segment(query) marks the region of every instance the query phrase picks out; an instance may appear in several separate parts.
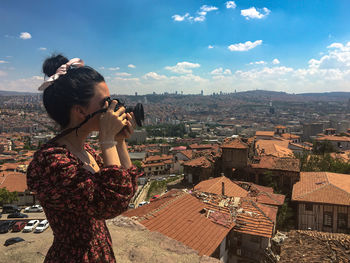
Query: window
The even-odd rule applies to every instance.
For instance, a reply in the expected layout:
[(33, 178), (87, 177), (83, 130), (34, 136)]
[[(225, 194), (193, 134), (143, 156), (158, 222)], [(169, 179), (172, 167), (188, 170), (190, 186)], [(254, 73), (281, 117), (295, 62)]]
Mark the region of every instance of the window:
[(305, 206), (305, 211), (313, 211), (313, 205), (309, 203), (306, 203)]
[(348, 220), (348, 215), (344, 213), (338, 213), (338, 228), (342, 228), (343, 229), (347, 228)]
[(323, 220), (324, 218), (323, 222), (324, 226), (328, 226), (332, 227), (333, 223), (333, 216), (332, 212), (324, 212), (324, 216)]

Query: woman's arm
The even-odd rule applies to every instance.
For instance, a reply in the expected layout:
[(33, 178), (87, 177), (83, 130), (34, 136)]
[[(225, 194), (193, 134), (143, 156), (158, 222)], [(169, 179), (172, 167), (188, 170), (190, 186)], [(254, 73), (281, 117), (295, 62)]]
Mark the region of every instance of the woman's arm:
[(120, 163), (124, 168), (128, 169), (132, 166), (132, 162), (131, 162), (129, 154), (127, 149), (127, 145), (125, 141), (126, 140), (120, 140), (122, 141), (118, 141), (117, 146), (117, 150), (119, 157)]

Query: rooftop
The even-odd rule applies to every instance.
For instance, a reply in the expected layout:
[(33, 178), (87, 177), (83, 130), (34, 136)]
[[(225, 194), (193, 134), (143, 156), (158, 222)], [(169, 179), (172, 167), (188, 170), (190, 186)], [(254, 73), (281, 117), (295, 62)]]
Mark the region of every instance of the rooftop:
[(295, 184), (293, 188), (292, 197), (292, 201), (297, 201), (319, 203), (323, 203), (341, 205), (350, 205), (350, 174), (344, 174), (325, 172), (300, 172), (300, 181)]

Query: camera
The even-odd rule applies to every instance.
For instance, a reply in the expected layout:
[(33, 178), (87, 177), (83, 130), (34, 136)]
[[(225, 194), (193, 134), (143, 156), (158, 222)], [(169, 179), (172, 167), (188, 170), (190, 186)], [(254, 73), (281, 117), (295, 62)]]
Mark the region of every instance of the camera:
[(144, 111), (143, 106), (141, 103), (137, 103), (136, 106), (126, 106), (124, 102), (122, 100), (115, 98), (108, 98), (105, 100), (109, 103), (107, 104), (110, 105), (112, 101), (112, 100), (116, 100), (118, 102), (114, 110), (115, 111), (117, 111), (121, 106), (125, 107), (125, 113), (129, 113), (133, 112), (136, 122), (139, 127), (142, 127), (142, 123), (144, 120)]

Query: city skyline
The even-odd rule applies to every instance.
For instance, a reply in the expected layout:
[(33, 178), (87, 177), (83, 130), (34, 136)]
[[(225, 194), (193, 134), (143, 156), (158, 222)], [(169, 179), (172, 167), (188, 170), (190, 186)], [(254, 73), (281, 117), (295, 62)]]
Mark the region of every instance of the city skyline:
[(41, 68), (43, 60), (54, 52), (60, 52), (70, 58), (79, 57), (103, 74), (112, 93), (123, 94), (172, 93), (197, 94), (203, 90), (205, 96), (214, 92), (229, 92), (262, 89), (292, 93), (315, 92), (349, 91), (350, 77), (350, 34), (346, 29), (350, 21), (346, 11), (350, 6), (347, 1), (238, 1), (177, 1), (176, 4), (162, 1), (133, 1), (123, 2), (106, 1), (98, 6), (92, 1), (76, 1), (72, 3), (65, 0), (55, 5), (40, 1), (33, 3), (22, 1), (6, 1), (0, 11), (5, 26), (0, 27), (0, 90), (36, 92), (43, 79)]

